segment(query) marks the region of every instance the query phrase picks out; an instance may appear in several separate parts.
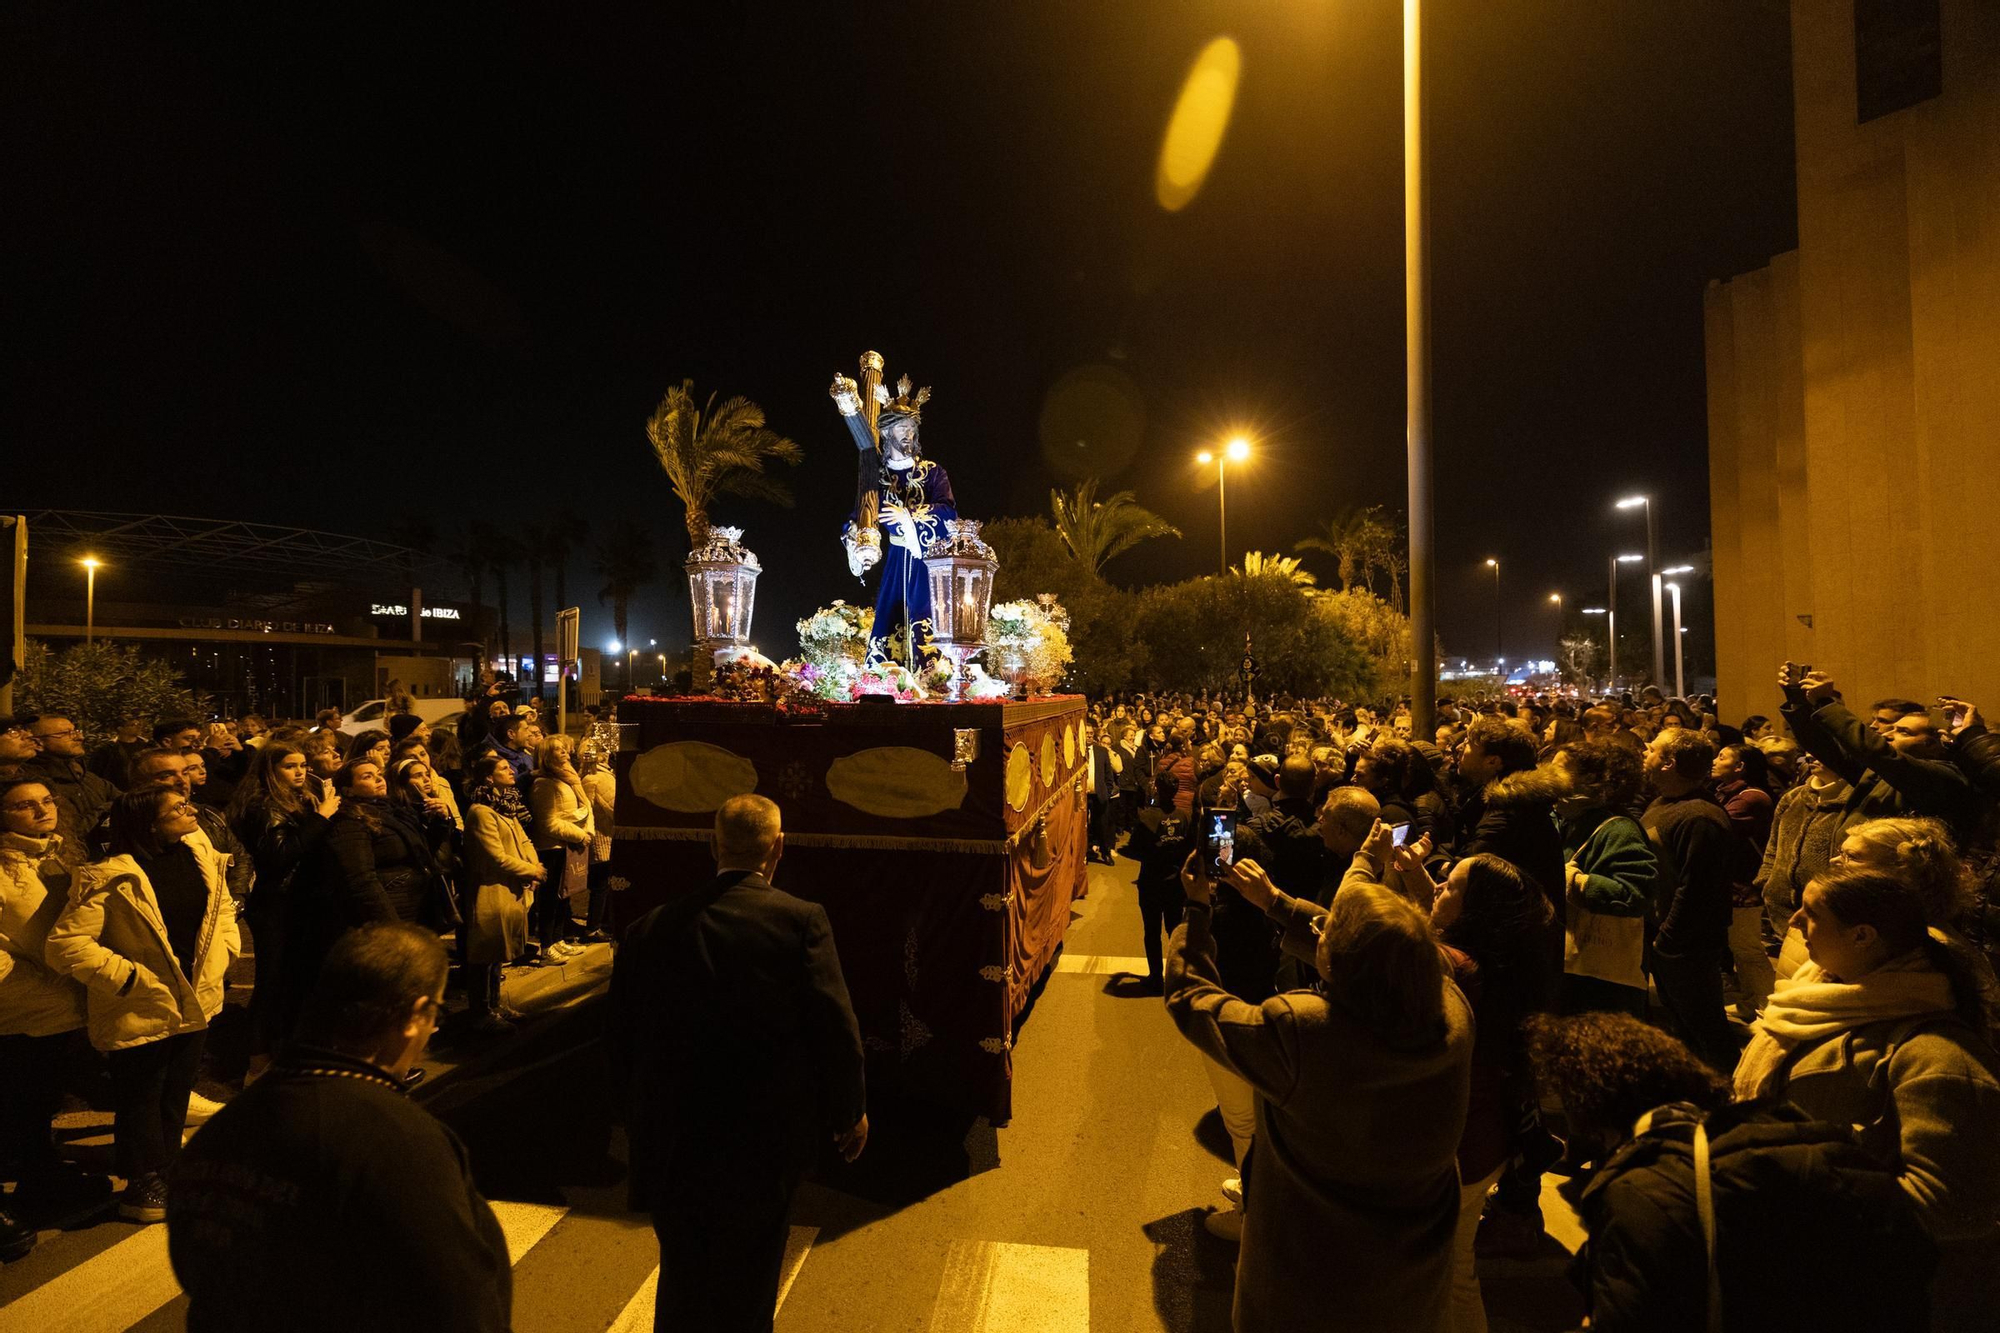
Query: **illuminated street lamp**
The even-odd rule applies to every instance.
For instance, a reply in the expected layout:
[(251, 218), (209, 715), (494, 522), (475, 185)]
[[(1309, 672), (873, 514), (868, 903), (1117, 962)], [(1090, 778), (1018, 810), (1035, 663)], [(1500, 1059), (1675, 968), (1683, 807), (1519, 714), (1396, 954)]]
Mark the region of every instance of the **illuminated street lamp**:
[(1645, 560), (1650, 579), (1652, 602), (1653, 652), (1653, 683), (1659, 683), (1664, 677), (1664, 648), (1662, 630), (1663, 600), (1661, 571), (1657, 559), (1657, 526), (1649, 495), (1634, 495), (1618, 500), (1615, 507), (1622, 510), (1644, 507), (1646, 523), (1646, 545)]
[(1503, 667), (1501, 595), (1500, 562), (1495, 558), (1487, 558), (1484, 563), (1492, 569), (1494, 577), (1495, 649), (1496, 664)]
[(1609, 581), (1607, 611), (1610, 635), (1609, 640), (1608, 663), (1612, 689), (1617, 689), (1615, 621), (1617, 598), (1617, 577), (1619, 564), (1637, 562), (1645, 558), (1638, 554), (1613, 555), (1609, 562)]
[(1684, 642), (1682, 636), (1684, 632), (1681, 623), (1681, 586), (1676, 582), (1669, 582), (1664, 586), (1671, 593), (1674, 646), (1675, 698), (1685, 698), (1684, 679)]
[(1250, 455), (1250, 446), (1248, 440), (1240, 436), (1230, 440), (1219, 453), (1203, 449), (1195, 459), (1202, 467), (1215, 462), (1218, 471), (1219, 539), (1219, 574), (1226, 575), (1228, 570), (1226, 531), (1226, 469), (1228, 462), (1243, 463)]
[(91, 644), (94, 640), (94, 590), (95, 574), (101, 563), (95, 556), (86, 555), (79, 561), (86, 571), (86, 645)]
[(1607, 617), (1607, 641), (1611, 645), (1608, 669), (1611, 673), (1606, 693), (1615, 692), (1615, 610), (1603, 607), (1587, 607), (1582, 609), (1582, 614), (1586, 616), (1603, 615)]

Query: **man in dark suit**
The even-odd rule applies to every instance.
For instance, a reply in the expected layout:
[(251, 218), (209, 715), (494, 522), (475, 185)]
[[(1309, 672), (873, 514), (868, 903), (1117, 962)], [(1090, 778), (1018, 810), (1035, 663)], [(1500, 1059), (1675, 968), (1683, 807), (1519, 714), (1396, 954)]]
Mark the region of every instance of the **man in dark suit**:
[(771, 877), (784, 853), (779, 809), (766, 797), (732, 797), (716, 814), (713, 848), (719, 874), (708, 885), (646, 914), (630, 928), (617, 955), (611, 986), (614, 1070), (623, 1087), (631, 1156), (632, 1207), (651, 1213), (662, 1251), (655, 1328), (725, 1333), (771, 1329), (794, 1190), (804, 1172), (830, 1142), (848, 1162), (858, 1157), (868, 1139), (862, 1046), (824, 909), (771, 887)]
[(1087, 781), (1088, 859), (1113, 865), (1112, 846), (1115, 839), (1112, 817), (1118, 794), (1117, 783), (1122, 762), (1097, 734), (1095, 727), (1087, 723), (1084, 729), (1084, 745), (1088, 768)]

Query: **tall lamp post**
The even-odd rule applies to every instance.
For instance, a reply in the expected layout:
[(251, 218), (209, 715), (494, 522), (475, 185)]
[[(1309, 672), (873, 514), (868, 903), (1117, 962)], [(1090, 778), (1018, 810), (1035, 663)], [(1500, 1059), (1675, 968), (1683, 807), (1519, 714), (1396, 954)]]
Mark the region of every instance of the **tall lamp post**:
[(101, 563), (95, 556), (84, 556), (80, 562), (86, 571), (86, 645), (91, 644), (94, 640), (94, 590), (95, 574)]
[(1429, 318), (1428, 194), (1422, 171), (1423, 135), (1421, 84), (1421, 0), (1403, 0), (1403, 50), (1406, 368), (1406, 432), (1410, 593), (1413, 657), (1411, 700), (1413, 735), (1428, 738), (1434, 734), (1437, 675), (1434, 603), (1434, 500), (1430, 433), (1431, 381)]
[(1555, 608), (1556, 622), (1555, 652), (1551, 655), (1560, 662), (1563, 632), (1564, 612), (1564, 597), (1560, 591), (1550, 593), (1549, 601)]
[(1582, 614), (1586, 616), (1606, 615), (1607, 619), (1607, 640), (1609, 647), (1607, 695), (1615, 693), (1616, 684), (1615, 671), (1615, 609), (1600, 607), (1587, 607), (1582, 609)]
[[(1684, 677), (1684, 630), (1681, 613), (1681, 590), (1679, 584), (1670, 582), (1665, 585), (1672, 597), (1672, 619), (1675, 654), (1675, 697), (1685, 698)], [(1680, 565), (1660, 571), (1663, 576), (1670, 577), (1696, 572), (1692, 565)]]
[(1681, 588), (1677, 582), (1668, 582), (1664, 586), (1671, 595), (1674, 648), (1675, 698), (1685, 698), (1684, 681), (1684, 661), (1681, 619)]
[(1620, 509), (1644, 507), (1646, 524), (1646, 545), (1645, 560), (1650, 579), (1652, 603), (1653, 683), (1660, 683), (1664, 678), (1664, 647), (1662, 630), (1663, 602), (1662, 572), (1657, 561), (1657, 526), (1649, 495), (1633, 495), (1617, 501), (1615, 506)]
[(1497, 558), (1487, 558), (1484, 564), (1492, 569), (1494, 578), (1495, 651), (1496, 671), (1501, 670), (1504, 665), (1502, 638), (1501, 589), (1500, 564)]
[(1226, 468), (1229, 461), (1243, 462), (1249, 457), (1250, 447), (1246, 438), (1238, 437), (1229, 441), (1219, 453), (1207, 450), (1198, 452), (1196, 462), (1204, 466), (1212, 462), (1216, 464), (1218, 472), (1219, 542), (1219, 574), (1226, 575), (1228, 570), (1226, 533)]
[(1607, 611), (1608, 619), (1608, 667), (1610, 674), (1610, 687), (1615, 691), (1617, 685), (1615, 623), (1616, 611), (1618, 566), (1622, 563), (1637, 562), (1645, 558), (1638, 554), (1623, 554), (1610, 557)]

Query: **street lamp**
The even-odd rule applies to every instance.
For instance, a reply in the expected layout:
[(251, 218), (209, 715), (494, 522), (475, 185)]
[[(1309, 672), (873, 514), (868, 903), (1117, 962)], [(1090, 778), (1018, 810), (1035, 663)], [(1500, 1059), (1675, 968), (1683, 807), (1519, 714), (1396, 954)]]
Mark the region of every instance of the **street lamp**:
[(1681, 617), (1681, 588), (1677, 582), (1669, 582), (1664, 586), (1671, 593), (1674, 648), (1675, 698), (1685, 698), (1683, 666), (1684, 659)]
[(1662, 624), (1663, 603), (1661, 571), (1657, 559), (1657, 526), (1649, 495), (1636, 495), (1617, 500), (1616, 507), (1620, 509), (1645, 508), (1647, 541), (1645, 559), (1650, 578), (1652, 602), (1653, 680), (1656, 684), (1664, 678), (1664, 666)]
[(101, 563), (96, 557), (87, 555), (78, 562), (86, 569), (86, 645), (91, 644), (94, 640), (94, 588), (95, 574)]
[(1617, 595), (1618, 564), (1637, 562), (1645, 558), (1637, 553), (1611, 556), (1609, 563), (1609, 580), (1607, 610), (1609, 631), (1608, 664), (1612, 689), (1616, 690), (1616, 655), (1615, 622)]
[(1196, 457), (1197, 464), (1205, 466), (1212, 462), (1216, 464), (1218, 473), (1219, 536), (1219, 574), (1226, 575), (1228, 570), (1226, 531), (1226, 465), (1231, 461), (1242, 463), (1249, 457), (1250, 447), (1248, 440), (1240, 436), (1230, 440), (1219, 454), (1208, 450), (1201, 450)]
[(1610, 646), (1610, 656), (1608, 669), (1611, 673), (1607, 687), (1607, 695), (1615, 691), (1615, 610), (1603, 607), (1587, 607), (1582, 609), (1582, 614), (1586, 616), (1607, 615), (1607, 639)]
[(1501, 600), (1500, 562), (1496, 558), (1487, 558), (1484, 563), (1493, 570), (1495, 600), (1494, 604), (1495, 624), (1495, 650), (1496, 666), (1504, 666), (1504, 659), (1502, 655)]

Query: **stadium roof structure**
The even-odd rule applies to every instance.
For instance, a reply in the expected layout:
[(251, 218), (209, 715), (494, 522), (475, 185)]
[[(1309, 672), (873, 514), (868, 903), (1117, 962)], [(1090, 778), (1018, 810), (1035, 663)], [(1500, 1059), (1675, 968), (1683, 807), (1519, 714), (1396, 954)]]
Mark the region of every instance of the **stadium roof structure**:
[(448, 561), (410, 547), (373, 539), (294, 527), (192, 517), (92, 511), (44, 510), (27, 512), (31, 543), (41, 551), (53, 547), (67, 555), (89, 554), (128, 568), (182, 571), (249, 584), (330, 587), (382, 587), (417, 582), (456, 585), (460, 580)]

